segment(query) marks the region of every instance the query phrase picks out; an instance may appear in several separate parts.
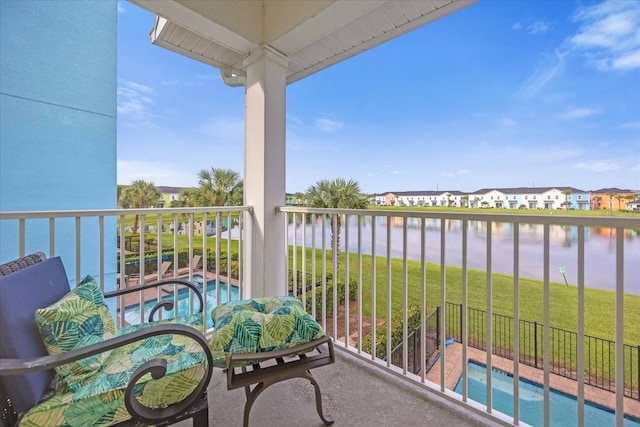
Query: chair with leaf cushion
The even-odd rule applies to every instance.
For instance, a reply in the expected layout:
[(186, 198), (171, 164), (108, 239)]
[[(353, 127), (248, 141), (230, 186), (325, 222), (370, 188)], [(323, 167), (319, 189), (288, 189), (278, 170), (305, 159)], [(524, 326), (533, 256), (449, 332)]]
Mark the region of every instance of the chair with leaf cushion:
[[(9, 400), (18, 416), (17, 426), (53, 426), (168, 425), (184, 419), (193, 418), (194, 425), (206, 426), (208, 422), (207, 388), (213, 369), (212, 356), (202, 330), (202, 297), (194, 284), (178, 279), (166, 280), (104, 294), (91, 276), (86, 278), (74, 288), (70, 289), (66, 273), (59, 256), (31, 264), (0, 277), (0, 378), (6, 395), (2, 400)], [(190, 288), (200, 300), (200, 314), (131, 326), (117, 331), (104, 299), (173, 283)], [(165, 301), (158, 306), (165, 307), (172, 304)]]
[(229, 390), (241, 387), (245, 388), (247, 399), (244, 410), (243, 423), (244, 427), (248, 427), (251, 407), (259, 395), (270, 385), (293, 378), (303, 378), (308, 380), (314, 385), (317, 412), (325, 425), (333, 424), (333, 418), (323, 414), (320, 387), (309, 370), (335, 362), (333, 344), (322, 328), (305, 310), (301, 302), (296, 297), (286, 297), (271, 297), (227, 302), (216, 306), (211, 313), (214, 329), (210, 342), (214, 366), (225, 369), (227, 374), (227, 386)]

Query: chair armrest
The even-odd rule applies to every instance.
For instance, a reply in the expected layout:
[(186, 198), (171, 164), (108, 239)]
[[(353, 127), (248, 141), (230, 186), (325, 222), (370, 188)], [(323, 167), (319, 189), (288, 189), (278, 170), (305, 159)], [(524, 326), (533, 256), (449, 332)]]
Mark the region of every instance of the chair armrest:
[[(188, 287), (194, 292), (199, 301), (199, 306), (198, 313), (202, 313), (204, 309), (204, 300), (201, 292), (196, 285), (189, 281), (183, 279), (173, 278), (168, 278), (157, 281), (146, 283), (142, 285), (129, 288), (120, 289), (115, 291), (103, 293), (105, 298), (109, 298), (136, 292), (140, 292), (145, 290), (162, 286), (176, 284)], [(174, 305), (168, 301), (160, 302), (152, 309), (148, 319), (151, 323), (154, 314), (159, 308), (164, 307), (170, 310)]]
[(175, 335), (183, 335), (197, 342), (205, 354), (207, 366), (205, 373), (192, 393), (183, 401), (164, 408), (149, 408), (142, 405), (135, 397), (133, 391), (136, 381), (149, 372), (156, 379), (163, 377), (166, 373), (166, 360), (160, 358), (151, 360), (145, 363), (134, 372), (130, 380), (125, 393), (125, 404), (133, 419), (155, 423), (172, 417), (183, 412), (200, 398), (205, 393), (213, 372), (213, 364), (212, 355), (207, 341), (204, 335), (192, 327), (178, 324), (164, 324), (150, 327), (74, 350), (54, 355), (25, 359), (0, 359), (0, 376), (27, 374), (36, 371), (47, 370), (132, 343), (154, 336), (170, 334)]

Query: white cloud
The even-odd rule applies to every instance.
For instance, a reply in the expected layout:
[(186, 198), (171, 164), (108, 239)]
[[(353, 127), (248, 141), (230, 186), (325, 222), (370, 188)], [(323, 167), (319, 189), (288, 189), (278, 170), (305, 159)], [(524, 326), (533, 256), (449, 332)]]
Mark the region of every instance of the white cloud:
[(617, 128), (622, 129), (640, 129), (640, 121), (634, 121), (632, 122), (627, 122), (619, 125)]
[(582, 162), (573, 166), (578, 169), (582, 169), (590, 171), (595, 172), (611, 171), (620, 169), (619, 164), (611, 161), (591, 161), (587, 162)]
[(314, 124), (314, 128), (323, 132), (331, 133), (340, 129), (345, 125), (341, 122), (325, 118), (320, 118), (315, 120)]
[(632, 172), (640, 172), (640, 163), (636, 165), (629, 170)]
[(468, 175), (472, 173), (470, 170), (466, 169), (459, 169), (455, 171), (442, 173), (442, 176), (449, 177), (454, 177), (459, 176)]
[(620, 56), (614, 59), (611, 63), (611, 68), (614, 70), (627, 70), (631, 69), (640, 68), (640, 50), (635, 51), (627, 53)]
[(553, 78), (562, 73), (565, 67), (565, 55), (558, 50), (556, 50), (554, 56), (547, 56), (544, 60), (543, 64), (535, 67), (534, 71), (521, 86), (516, 93), (516, 97), (527, 99), (534, 98)]
[(603, 71), (618, 70), (624, 70), (640, 68), (640, 15), (640, 9), (635, 1), (621, 1), (615, 2), (611, 1), (601, 3), (594, 6), (578, 9), (574, 15), (574, 20), (581, 23), (577, 33), (568, 40), (570, 44), (575, 50), (584, 54), (589, 62), (598, 69)]
[(188, 81), (176, 78), (176, 79), (165, 80), (160, 83), (164, 86), (184, 87), (191, 86), (195, 84), (193, 81)]
[(500, 149), (505, 152), (507, 157), (512, 157), (517, 156), (521, 158), (523, 162), (530, 164), (537, 164), (542, 162), (547, 163), (551, 161), (556, 162), (566, 161), (567, 160), (578, 157), (584, 154), (584, 150), (580, 148), (534, 145), (536, 146), (505, 146)]
[(538, 20), (531, 24), (527, 27), (527, 31), (532, 34), (536, 34), (545, 32), (549, 29), (549, 25), (542, 20)]
[(516, 22), (512, 25), (512, 29), (514, 30), (518, 30), (522, 29), (522, 24), (520, 22)]
[(503, 126), (507, 126), (509, 127), (514, 126), (518, 123), (514, 120), (509, 118), (503, 117), (500, 122)]
[(147, 125), (151, 125), (151, 120), (156, 116), (151, 113), (150, 106), (155, 104), (151, 96), (155, 93), (153, 88), (132, 81), (120, 80), (117, 90), (117, 110), (119, 117), (123, 117), (132, 120), (134, 120)]
[(117, 12), (120, 13), (126, 13), (127, 11), (127, 10), (123, 5), (121, 1), (118, 1), (117, 4)]
[(587, 108), (572, 108), (558, 115), (559, 118), (567, 120), (583, 118), (591, 116), (599, 113), (599, 110)]
[(218, 139), (231, 142), (239, 140), (242, 141), (244, 137), (244, 118), (231, 116), (219, 116), (213, 118), (200, 127), (200, 132)]
[(161, 185), (182, 186), (197, 186), (197, 178), (193, 168), (173, 162), (156, 162), (136, 161), (118, 160), (117, 165), (117, 180), (118, 184), (125, 185), (137, 180), (144, 180), (152, 183), (157, 186)]
[(287, 114), (286, 117), (287, 125), (289, 126), (296, 127), (300, 127), (304, 125), (304, 122), (298, 117), (292, 114)]

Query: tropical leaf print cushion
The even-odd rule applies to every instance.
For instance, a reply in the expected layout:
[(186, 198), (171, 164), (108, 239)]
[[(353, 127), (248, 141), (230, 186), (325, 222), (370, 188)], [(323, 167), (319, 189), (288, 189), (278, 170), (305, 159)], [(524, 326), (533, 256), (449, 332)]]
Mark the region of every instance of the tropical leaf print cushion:
[(167, 363), (167, 375), (154, 381), (149, 374), (144, 376), (134, 386), (134, 395), (145, 406), (155, 408), (163, 408), (182, 401), (192, 392), (206, 372), (206, 356), (199, 344), (188, 337), (177, 335), (157, 335), (113, 350), (102, 368), (93, 375), (73, 384), (70, 390), (62, 392), (56, 392), (54, 396), (31, 409), (21, 418), (20, 427), (53, 427), (108, 426), (131, 418), (124, 402), (125, 390), (134, 371), (144, 363), (153, 359), (165, 359)]
[[(103, 341), (117, 335), (115, 325), (108, 308), (104, 303), (104, 296), (98, 285), (91, 277), (87, 276), (78, 286), (57, 302), (48, 307), (36, 310), (35, 317), (42, 339), (49, 354), (54, 355), (72, 350)], [(57, 375), (56, 390), (68, 390), (71, 385), (88, 377), (99, 369), (111, 352), (105, 352), (100, 354), (88, 357), (56, 368)]]
[(324, 331), (320, 326), (304, 309), (301, 302), (293, 297), (271, 297), (248, 300), (236, 301), (218, 305), (211, 313), (215, 329), (210, 340), (210, 346), (214, 359), (214, 366), (227, 369), (230, 354), (237, 353), (250, 353), (274, 351), (296, 346), (324, 336)]

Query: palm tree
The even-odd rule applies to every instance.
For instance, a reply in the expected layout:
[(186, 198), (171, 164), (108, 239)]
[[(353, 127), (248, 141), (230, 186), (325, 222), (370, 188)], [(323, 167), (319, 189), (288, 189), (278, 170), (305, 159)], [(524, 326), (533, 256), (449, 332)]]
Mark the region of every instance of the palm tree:
[[(160, 200), (162, 196), (161, 192), (155, 186), (152, 182), (147, 182), (143, 180), (135, 180), (130, 185), (120, 189), (118, 203), (123, 208), (143, 208), (156, 206)], [(137, 234), (138, 230), (139, 216), (136, 214), (133, 228), (133, 232)]]
[(189, 207), (194, 207), (198, 206), (198, 189), (193, 187), (189, 187), (184, 189), (180, 191), (179, 196), (179, 201), (182, 202), (182, 206)]
[(240, 178), (240, 174), (230, 169), (212, 168), (209, 170), (202, 170), (198, 173), (199, 183), (200, 186), (185, 195), (193, 206), (238, 206), (242, 204), (243, 198), (243, 182)]
[(567, 189), (562, 191), (562, 194), (565, 195), (565, 202), (563, 203), (565, 210), (569, 210), (568, 209), (571, 204), (572, 203), (568, 201), (568, 197), (572, 194), (572, 191), (569, 189)]
[(593, 199), (593, 204), (592, 209), (600, 209), (600, 202), (602, 198), (600, 197), (602, 196), (595, 196)]
[(610, 215), (613, 215), (613, 199), (617, 194), (614, 192), (610, 192), (606, 194), (609, 198)]
[(296, 192), (294, 196), (295, 198), (296, 205), (300, 206), (304, 206), (306, 203), (304, 194), (300, 192)]
[(619, 211), (623, 209), (622, 208), (621, 203), (622, 199), (626, 199), (626, 196), (623, 194), (616, 193), (614, 197), (617, 199), (618, 203), (618, 209)]
[[(308, 206), (318, 208), (360, 209), (367, 208), (367, 197), (361, 193), (358, 182), (354, 180), (347, 180), (340, 178), (332, 180), (321, 180), (307, 190), (306, 198)], [(340, 240), (341, 216), (337, 215), (335, 223), (331, 220), (331, 247), (336, 249), (336, 253), (331, 254), (337, 269), (339, 269), (339, 258)]]
[(460, 198), (462, 199), (460, 199), (463, 205), (463, 207), (469, 208), (469, 196), (467, 195), (465, 195)]

